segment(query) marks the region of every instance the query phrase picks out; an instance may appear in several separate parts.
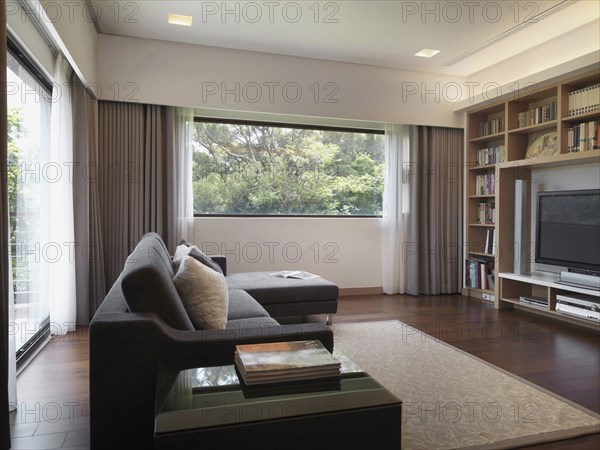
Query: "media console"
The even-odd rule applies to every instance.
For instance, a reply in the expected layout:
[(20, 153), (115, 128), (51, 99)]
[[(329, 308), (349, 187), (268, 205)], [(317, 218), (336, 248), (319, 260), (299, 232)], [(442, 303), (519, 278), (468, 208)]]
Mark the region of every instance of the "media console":
[[(600, 311), (600, 291), (576, 286), (572, 286), (558, 283), (558, 274), (545, 273), (541, 272), (518, 274), (506, 272), (500, 272), (499, 277), (499, 307), (504, 308), (517, 307), (595, 329), (600, 329), (600, 323), (598, 311)], [(536, 302), (526, 301), (534, 298)]]

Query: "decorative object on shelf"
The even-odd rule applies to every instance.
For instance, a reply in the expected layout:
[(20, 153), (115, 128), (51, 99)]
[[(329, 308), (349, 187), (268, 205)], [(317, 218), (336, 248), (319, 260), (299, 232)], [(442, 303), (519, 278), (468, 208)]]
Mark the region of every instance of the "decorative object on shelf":
[(543, 156), (552, 156), (558, 154), (558, 139), (556, 131), (541, 131), (534, 133), (529, 134), (529, 142), (526, 154), (526, 158), (533, 158)]

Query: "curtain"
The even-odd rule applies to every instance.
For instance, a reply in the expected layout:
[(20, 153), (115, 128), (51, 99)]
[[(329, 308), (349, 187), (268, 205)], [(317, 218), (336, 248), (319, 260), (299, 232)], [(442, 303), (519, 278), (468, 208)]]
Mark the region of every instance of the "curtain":
[(462, 275), (461, 253), (463, 204), (462, 200), (463, 130), (434, 127), (390, 125), (386, 127), (386, 142), (383, 211), (383, 290), (387, 294), (431, 295), (460, 292)]
[(169, 151), (172, 161), (171, 172), (173, 176), (168, 197), (172, 203), (170, 215), (171, 219), (169, 233), (169, 239), (166, 243), (170, 251), (174, 252), (177, 245), (181, 239), (193, 240), (193, 223), (194, 217), (192, 175), (193, 154), (192, 137), (194, 122), (194, 113), (192, 108), (169, 108), (169, 123), (172, 123), (172, 147)]
[(106, 287), (112, 286), (121, 271), (126, 258), (144, 233), (152, 231), (157, 232), (167, 243), (170, 216), (169, 211), (168, 187), (172, 182), (172, 165), (169, 161), (169, 133), (167, 108), (161, 106), (103, 101), (98, 101), (98, 209)]
[(98, 158), (97, 135), (98, 103), (73, 73), (73, 119), (74, 165), (77, 169), (73, 180), (74, 196), (74, 210), (75, 238), (77, 243), (76, 260), (77, 324), (87, 325), (106, 294), (106, 288), (102, 247), (102, 238), (98, 199)]
[(51, 332), (58, 335), (62, 335), (74, 330), (76, 322), (75, 245), (73, 203), (73, 138), (72, 105), (70, 82), (71, 68), (66, 58), (59, 54), (55, 63), (51, 117), (50, 148), (48, 160), (43, 162), (47, 168), (44, 173), (51, 174), (43, 177), (45, 199), (42, 217), (48, 218), (47, 225), (43, 231), (43, 245), (46, 270), (42, 271), (42, 288), (46, 290), (49, 299)]
[[(8, 309), (10, 301), (9, 292), (9, 259), (7, 250), (1, 250), (0, 255), (0, 450), (9, 449), (11, 445), (10, 440), (9, 414), (8, 405), (9, 400), (8, 389)], [(6, 64), (6, 19), (5, 2), (1, 2), (0, 7), (0, 64), (2, 68), (0, 76), (0, 83), (2, 90), (0, 101), (0, 134), (2, 138), (0, 144), (0, 241), (2, 249), (9, 249), (8, 210), (7, 171), (7, 131)]]
[(408, 166), (409, 149), (412, 142), (411, 135), (413, 127), (406, 125), (386, 125), (385, 134), (385, 167), (383, 201), (383, 242), (382, 281), (384, 293), (389, 294), (405, 293), (407, 271), (403, 256), (404, 247), (407, 241), (408, 186), (404, 176), (404, 171)]
[(463, 130), (446, 128), (418, 126), (416, 132), (416, 141), (409, 156), (411, 160), (411, 169), (407, 173), (411, 211), (407, 232), (412, 248), (406, 252), (407, 274), (407, 293), (414, 295), (420, 294), (431, 295), (457, 293), (461, 292), (462, 264), (461, 260), (463, 207), (462, 193), (463, 143)]

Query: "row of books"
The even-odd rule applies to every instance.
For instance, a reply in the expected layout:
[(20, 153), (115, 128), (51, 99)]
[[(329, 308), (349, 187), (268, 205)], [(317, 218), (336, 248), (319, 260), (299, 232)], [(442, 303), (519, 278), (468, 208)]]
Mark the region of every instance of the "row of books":
[(494, 261), (471, 257), (465, 261), (465, 275), (466, 286), (471, 288), (491, 290), (495, 290), (495, 286)]
[(236, 370), (240, 378), (242, 389), (246, 397), (250, 398), (255, 397), (340, 389), (340, 379), (341, 363), (322, 344), (319, 340), (300, 341), (237, 345), (234, 357)]
[(538, 107), (524, 112), (519, 113), (517, 119), (519, 128), (543, 123), (551, 121), (556, 119), (556, 102), (552, 101), (551, 103), (544, 105)]
[(476, 153), (476, 166), (482, 166), (499, 163), (506, 161), (506, 151), (504, 145), (499, 145), (501, 146), (480, 149)]
[(495, 173), (489, 173), (487, 174), (477, 175), (475, 181), (476, 195), (495, 195)]
[(568, 129), (567, 146), (569, 152), (578, 152), (596, 149), (600, 149), (600, 121), (592, 121), (578, 124), (573, 127)]
[(600, 110), (600, 84), (580, 89), (569, 93), (568, 100), (568, 116), (574, 116)]
[(490, 135), (496, 134), (504, 131), (504, 117), (498, 117), (485, 121), (479, 122), (478, 132), (480, 137)]
[(496, 220), (496, 213), (495, 204), (492, 202), (480, 202), (478, 208), (478, 224), (495, 224)]

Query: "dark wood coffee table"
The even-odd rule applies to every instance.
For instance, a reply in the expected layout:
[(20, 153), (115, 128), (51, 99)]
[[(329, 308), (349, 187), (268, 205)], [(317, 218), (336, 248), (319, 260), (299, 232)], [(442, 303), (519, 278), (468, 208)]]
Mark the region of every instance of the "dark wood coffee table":
[(249, 398), (245, 398), (233, 366), (199, 368), (181, 371), (156, 417), (155, 424), (155, 449), (217, 448), (226, 449), (300, 449), (305, 450), (313, 448), (342, 449), (399, 449), (401, 445), (401, 401), (366, 373), (342, 356), (336, 354), (342, 361), (341, 390)]

